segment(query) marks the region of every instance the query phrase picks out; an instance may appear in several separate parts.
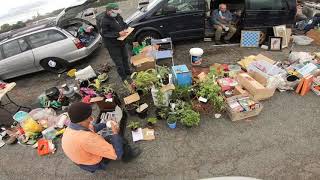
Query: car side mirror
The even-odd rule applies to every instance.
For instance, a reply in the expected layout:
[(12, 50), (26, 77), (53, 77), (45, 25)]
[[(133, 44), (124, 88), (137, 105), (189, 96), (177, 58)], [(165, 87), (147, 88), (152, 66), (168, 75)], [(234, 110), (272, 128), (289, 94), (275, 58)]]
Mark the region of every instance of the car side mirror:
[(177, 13), (176, 12), (177, 9), (175, 7), (171, 6), (167, 6), (163, 8), (163, 14), (166, 15)]

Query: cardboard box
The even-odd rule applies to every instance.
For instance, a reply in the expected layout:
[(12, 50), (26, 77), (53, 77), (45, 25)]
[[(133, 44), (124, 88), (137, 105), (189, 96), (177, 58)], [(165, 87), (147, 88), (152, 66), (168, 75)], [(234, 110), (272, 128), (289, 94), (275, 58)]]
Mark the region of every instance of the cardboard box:
[(155, 67), (155, 61), (153, 57), (146, 56), (142, 54), (138, 54), (140, 55), (132, 56), (131, 58), (131, 62), (133, 65), (135, 69), (135, 71), (139, 72), (140, 71), (144, 71), (150, 69), (154, 69)]
[(125, 105), (126, 105), (136, 102), (140, 100), (140, 97), (138, 93), (134, 93), (136, 94), (133, 94), (129, 96), (124, 98)]
[(260, 74), (256, 72), (251, 72), (250, 75), (246, 73), (242, 73), (237, 76), (237, 79), (241, 86), (243, 86), (250, 94), (254, 100), (264, 100), (269, 98), (273, 96), (275, 91), (275, 89), (273, 88), (268, 88), (264, 87), (267, 85), (267, 79), (263, 76)]
[[(259, 115), (263, 108), (263, 105), (257, 101), (256, 102), (258, 105), (259, 103), (259, 108), (257, 108), (251, 111), (243, 112), (236, 112), (232, 111), (232, 108), (227, 105), (226, 107), (227, 113), (231, 120), (232, 121), (237, 121), (245, 119)], [(238, 96), (234, 96), (229, 98), (227, 98), (227, 102), (229, 101), (233, 101), (233, 100), (245, 96), (239, 95)]]

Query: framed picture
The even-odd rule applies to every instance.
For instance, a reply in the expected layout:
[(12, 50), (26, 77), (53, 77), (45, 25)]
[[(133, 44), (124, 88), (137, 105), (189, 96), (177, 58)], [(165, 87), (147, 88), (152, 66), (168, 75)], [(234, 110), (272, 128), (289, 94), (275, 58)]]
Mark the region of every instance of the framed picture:
[(259, 31), (241, 31), (241, 41), (240, 46), (243, 47), (259, 47), (259, 43), (261, 35), (261, 32)]
[(282, 37), (269, 37), (269, 50), (272, 51), (281, 51), (282, 49)]
[(285, 25), (281, 25), (279, 26), (274, 26), (273, 28), (274, 32), (274, 36), (277, 37), (282, 37), (282, 48), (284, 48), (288, 47), (288, 41), (287, 30)]

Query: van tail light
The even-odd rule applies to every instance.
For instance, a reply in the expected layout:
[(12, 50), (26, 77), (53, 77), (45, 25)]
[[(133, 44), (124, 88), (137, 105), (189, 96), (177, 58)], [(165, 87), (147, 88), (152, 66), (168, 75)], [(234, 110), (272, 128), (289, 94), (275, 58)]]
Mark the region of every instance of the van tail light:
[(83, 43), (77, 38), (73, 40), (74, 43), (77, 48), (77, 49), (81, 49), (81, 48), (85, 47)]

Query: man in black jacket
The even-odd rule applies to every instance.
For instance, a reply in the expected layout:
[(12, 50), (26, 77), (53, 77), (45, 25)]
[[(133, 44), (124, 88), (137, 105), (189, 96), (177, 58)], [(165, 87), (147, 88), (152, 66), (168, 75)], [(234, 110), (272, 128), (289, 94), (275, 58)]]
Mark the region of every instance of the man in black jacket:
[(102, 35), (105, 47), (108, 49), (109, 53), (117, 68), (118, 73), (122, 79), (123, 80), (125, 80), (131, 73), (128, 58), (129, 60), (128, 50), (127, 50), (125, 41), (121, 41), (116, 39), (119, 37), (124, 36), (128, 33), (125, 31), (128, 27), (119, 13), (120, 13), (119, 7), (117, 3), (108, 3), (106, 6), (106, 12), (99, 23), (100, 29), (99, 28), (101, 36)]

